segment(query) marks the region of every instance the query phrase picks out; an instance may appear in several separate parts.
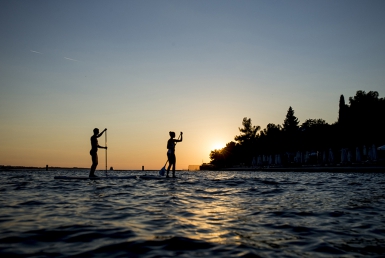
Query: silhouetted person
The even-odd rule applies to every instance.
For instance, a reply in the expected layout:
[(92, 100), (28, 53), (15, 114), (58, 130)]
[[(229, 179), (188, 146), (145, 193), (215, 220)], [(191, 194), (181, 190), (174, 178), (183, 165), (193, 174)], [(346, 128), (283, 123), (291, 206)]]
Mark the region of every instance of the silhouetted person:
[(98, 164), (98, 157), (97, 153), (98, 149), (99, 148), (107, 149), (107, 147), (99, 146), (97, 138), (101, 137), (103, 134), (107, 129), (104, 129), (99, 135), (99, 129), (97, 128), (96, 127), (93, 131), (94, 135), (90, 137), (91, 143), (91, 147), (90, 154), (92, 158), (92, 164), (90, 172), (89, 177), (97, 177), (94, 173)]
[(167, 169), (167, 173), (166, 177), (169, 177), (169, 172), (172, 165), (172, 169), (173, 177), (176, 177), (175, 174), (176, 157), (175, 154), (175, 146), (177, 142), (182, 142), (183, 137), (183, 133), (181, 132), (179, 137), (181, 138), (175, 139), (175, 132), (171, 132), (171, 131), (169, 132), (170, 138), (167, 143), (167, 150), (168, 148), (167, 155), (169, 164)]

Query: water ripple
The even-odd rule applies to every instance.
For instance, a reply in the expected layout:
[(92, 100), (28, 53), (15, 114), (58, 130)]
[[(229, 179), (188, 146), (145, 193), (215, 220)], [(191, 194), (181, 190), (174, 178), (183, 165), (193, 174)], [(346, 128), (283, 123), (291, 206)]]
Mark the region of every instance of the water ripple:
[[(322, 257), (328, 256), (347, 257), (382, 257), (385, 252), (385, 195), (384, 190), (385, 178), (384, 174), (364, 173), (333, 173), (203, 172), (180, 172), (177, 180), (146, 180), (142, 179), (83, 181), (62, 181), (52, 179), (57, 175), (77, 175), (76, 171), (50, 171), (33, 171), (1, 172), (0, 183), (0, 252), (1, 256), (24, 257), (165, 257)], [(128, 171), (111, 173), (113, 175), (156, 175), (156, 172)]]

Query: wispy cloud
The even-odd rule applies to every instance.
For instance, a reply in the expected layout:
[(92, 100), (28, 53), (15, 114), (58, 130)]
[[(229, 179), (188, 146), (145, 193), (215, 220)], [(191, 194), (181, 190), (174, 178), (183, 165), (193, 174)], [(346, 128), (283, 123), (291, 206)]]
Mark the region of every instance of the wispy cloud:
[(37, 51), (31, 50), (30, 49), (31, 52), (39, 54), (44, 54), (42, 53)]
[(64, 59), (72, 61), (74, 61), (78, 62), (79, 61), (71, 58), (65, 57), (64, 58)]

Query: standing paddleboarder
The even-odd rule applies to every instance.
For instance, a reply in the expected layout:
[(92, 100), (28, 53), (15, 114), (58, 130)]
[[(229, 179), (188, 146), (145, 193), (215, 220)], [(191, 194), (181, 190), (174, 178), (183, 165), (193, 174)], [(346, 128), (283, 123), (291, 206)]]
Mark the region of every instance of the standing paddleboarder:
[(99, 146), (97, 138), (101, 137), (103, 134), (107, 129), (108, 128), (104, 129), (99, 135), (99, 129), (97, 128), (96, 127), (93, 131), (94, 135), (90, 137), (91, 143), (91, 147), (90, 154), (92, 158), (92, 164), (90, 172), (89, 177), (97, 177), (94, 173), (98, 164), (98, 157), (97, 152), (99, 147), (100, 148), (107, 149), (107, 147)]
[(175, 137), (175, 132), (171, 132), (171, 131), (169, 132), (170, 138), (167, 143), (167, 150), (168, 148), (167, 155), (169, 164), (167, 169), (167, 173), (166, 177), (169, 177), (169, 172), (172, 165), (172, 169), (173, 177), (176, 177), (175, 174), (176, 157), (175, 154), (175, 146), (177, 142), (182, 142), (183, 138), (183, 132), (181, 132), (179, 137), (178, 139), (174, 139)]

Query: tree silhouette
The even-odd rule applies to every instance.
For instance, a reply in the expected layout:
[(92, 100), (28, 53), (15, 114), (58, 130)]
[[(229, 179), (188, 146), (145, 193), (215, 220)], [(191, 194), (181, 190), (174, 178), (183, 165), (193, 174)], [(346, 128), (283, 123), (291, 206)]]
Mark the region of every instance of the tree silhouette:
[(330, 125), (324, 119), (307, 119), (300, 127), (298, 118), (294, 114), (294, 109), (290, 106), (288, 110), (282, 126), (270, 123), (260, 132), (260, 126), (253, 126), (250, 118), (244, 117), (242, 123), (242, 127), (238, 128), (241, 134), (235, 136), (235, 142), (229, 142), (225, 147), (220, 150), (211, 151), (210, 155), (211, 163), (219, 167), (232, 166), (240, 163), (251, 164), (252, 157), (259, 155), (268, 155), (283, 154), (287, 157), (298, 151), (308, 151), (324, 153), (332, 149), (336, 154), (342, 149), (350, 148), (355, 150), (357, 147), (370, 146), (374, 145), (379, 146), (385, 144), (385, 98), (379, 98), (379, 94), (375, 91), (371, 91), (367, 93), (364, 91), (357, 91), (355, 96), (349, 98), (349, 105), (346, 104), (344, 96), (340, 95), (339, 102), (338, 121)]
[(287, 114), (283, 124), (283, 131), (288, 132), (294, 132), (298, 131), (299, 127), (299, 125), (298, 127), (299, 122), (298, 118), (294, 116), (294, 111), (291, 106), (290, 106), (287, 112)]
[(348, 119), (348, 107), (345, 103), (344, 95), (341, 94), (339, 102), (339, 108), (338, 123), (342, 125), (345, 125)]
[(241, 145), (244, 145), (249, 144), (252, 142), (254, 142), (257, 137), (257, 134), (260, 129), (260, 126), (253, 126), (250, 118), (244, 117), (242, 122), (243, 128), (238, 128), (241, 133), (241, 134), (237, 136), (236, 135), (234, 139)]
[(382, 140), (382, 143), (385, 139), (384, 135), (385, 129), (385, 98), (379, 98), (379, 94), (375, 91), (371, 91), (367, 93), (364, 91), (357, 91), (355, 96), (349, 98), (350, 107), (349, 108), (349, 119), (348, 123), (350, 140), (356, 138), (354, 142), (358, 141), (361, 144), (372, 144)]
[(238, 128), (241, 133), (240, 135), (235, 136), (235, 140), (240, 146), (240, 150), (243, 158), (242, 159), (244, 163), (249, 163), (256, 152), (256, 141), (258, 137), (258, 131), (260, 130), (260, 126), (253, 126), (250, 118), (244, 117), (242, 122), (243, 128)]
[(299, 137), (299, 125), (298, 127), (299, 122), (298, 118), (294, 115), (294, 111), (291, 106), (290, 106), (287, 112), (286, 117), (283, 124), (284, 139), (285, 149), (290, 152), (295, 151), (296, 148), (297, 150), (297, 146), (299, 143), (298, 139)]
[(329, 135), (330, 129), (329, 131), (330, 126), (325, 120), (321, 119), (307, 119), (301, 126), (301, 140), (302, 144), (301, 149), (304, 151), (309, 150), (321, 150), (326, 151), (330, 146), (331, 139), (330, 139)]
[(210, 153), (211, 164), (215, 165), (217, 167), (225, 167), (232, 166), (237, 163), (239, 163), (239, 159), (238, 161), (236, 154), (237, 153), (236, 148), (238, 147), (235, 142), (231, 141), (232, 142), (227, 143), (225, 147), (219, 150), (215, 150)]
[(260, 154), (268, 154), (270, 155), (275, 153), (276, 152), (281, 152), (282, 150), (283, 137), (282, 132), (282, 126), (278, 124), (278, 125), (272, 124), (274, 123), (269, 123), (266, 127), (260, 134), (259, 140), (258, 141), (261, 148), (259, 150)]

